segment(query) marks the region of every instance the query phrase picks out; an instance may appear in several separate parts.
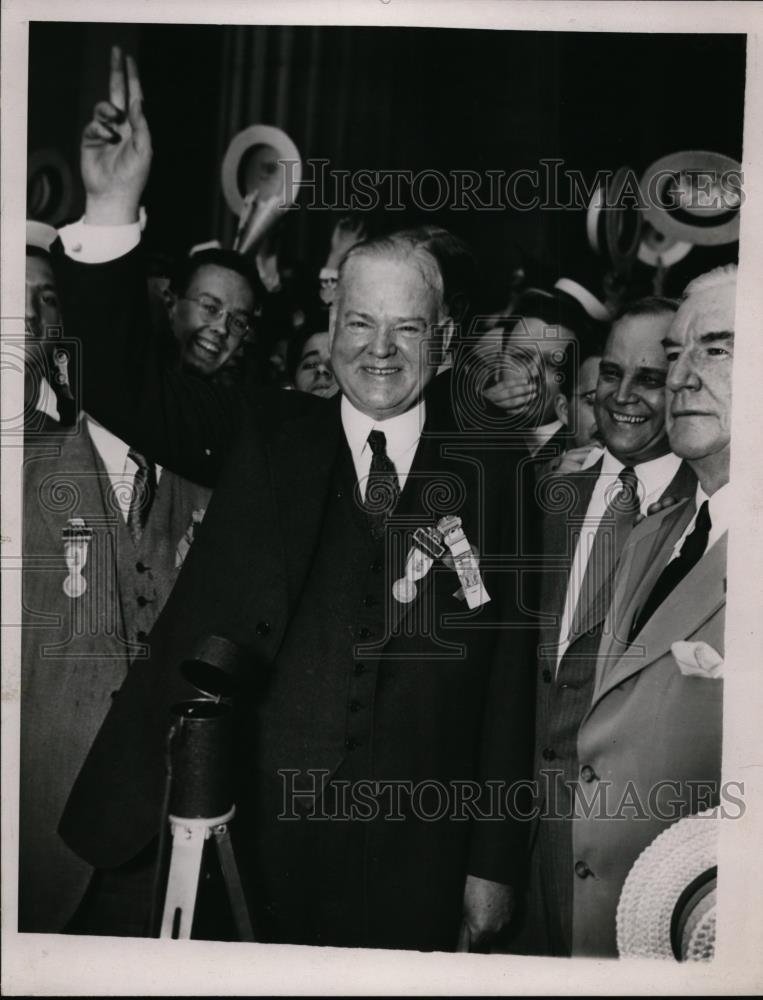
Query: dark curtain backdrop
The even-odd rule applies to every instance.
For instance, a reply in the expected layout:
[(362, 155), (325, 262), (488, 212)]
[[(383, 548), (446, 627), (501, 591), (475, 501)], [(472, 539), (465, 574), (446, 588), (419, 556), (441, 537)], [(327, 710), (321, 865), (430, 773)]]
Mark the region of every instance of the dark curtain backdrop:
[[(219, 170), (225, 149), (234, 132), (256, 121), (276, 125), (290, 133), (305, 159), (327, 159), (336, 170), (510, 170), (535, 167), (540, 157), (557, 157), (588, 174), (629, 163), (640, 172), (659, 155), (684, 148), (705, 148), (740, 157), (742, 148), (745, 36), (618, 35), (447, 29), (327, 27), (260, 27), (33, 23), (30, 28), (28, 148), (56, 147), (64, 153), (76, 174), (78, 135), (107, 84), (109, 44), (120, 41), (138, 57), (155, 148), (154, 168), (145, 200), (150, 219), (147, 237), (154, 246), (177, 251), (213, 237), (229, 242), (236, 222), (222, 199)], [(583, 236), (582, 220), (560, 211), (416, 212), (410, 207), (399, 213), (372, 213), (372, 229), (425, 220), (448, 225), (474, 245), (497, 297), (518, 254), (530, 260), (557, 249), (561, 229)], [(289, 215), (284, 234), (286, 255), (316, 269), (321, 264), (337, 212), (297, 209)], [(80, 189), (73, 212), (82, 211)]]

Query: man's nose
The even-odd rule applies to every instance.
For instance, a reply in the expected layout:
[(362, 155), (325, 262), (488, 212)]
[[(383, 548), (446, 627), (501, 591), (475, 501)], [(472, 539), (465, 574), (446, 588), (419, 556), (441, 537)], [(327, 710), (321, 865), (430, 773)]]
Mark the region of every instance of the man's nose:
[(666, 383), (668, 389), (673, 392), (677, 392), (683, 389), (697, 390), (700, 386), (701, 382), (690, 352), (683, 352), (669, 366)]
[(228, 336), (228, 325), (229, 315), (227, 310), (222, 310), (219, 315), (208, 321), (207, 325), (207, 329), (215, 333), (219, 336), (224, 338)]
[(623, 377), (618, 384), (614, 401), (621, 406), (636, 401), (636, 394), (634, 388), (634, 380), (629, 377)]
[(32, 291), (27, 291), (25, 299), (25, 329), (38, 335), (41, 324), (41, 316), (36, 295)]
[(379, 327), (369, 345), (369, 349), (376, 357), (385, 357), (395, 353), (396, 349), (396, 345), (391, 331), (383, 327)]

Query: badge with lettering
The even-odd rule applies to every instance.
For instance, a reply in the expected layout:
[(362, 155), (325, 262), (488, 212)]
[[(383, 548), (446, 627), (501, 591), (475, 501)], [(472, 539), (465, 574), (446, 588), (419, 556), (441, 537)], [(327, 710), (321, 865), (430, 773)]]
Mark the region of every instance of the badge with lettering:
[(463, 593), (469, 608), (474, 609), (488, 602), (490, 597), (484, 586), (475, 554), (463, 530), (461, 518), (451, 515), (440, 518), (437, 526), (443, 541), (450, 551)]
[(74, 599), (81, 597), (87, 589), (87, 581), (80, 575), (87, 561), (88, 549), (93, 534), (92, 529), (88, 528), (83, 518), (70, 518), (67, 523), (67, 527), (62, 530), (62, 538), (64, 545), (64, 553), (68, 574), (63, 583), (63, 590), (67, 597)]
[(441, 557), (445, 551), (440, 534), (433, 526), (418, 528), (413, 536), (414, 545), (410, 548), (405, 567), (404, 576), (394, 582), (392, 590), (394, 599), (401, 603), (409, 603), (415, 599), (418, 590), (416, 582), (426, 576), (433, 564), (435, 559)]

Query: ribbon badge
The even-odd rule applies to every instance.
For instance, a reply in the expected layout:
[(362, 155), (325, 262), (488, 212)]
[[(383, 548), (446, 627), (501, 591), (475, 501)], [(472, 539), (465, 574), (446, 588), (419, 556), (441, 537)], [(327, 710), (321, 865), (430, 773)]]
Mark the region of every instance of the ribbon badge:
[(409, 552), (406, 563), (404, 575), (393, 584), (393, 596), (400, 603), (409, 603), (415, 599), (417, 592), (417, 586), (416, 582), (426, 576), (434, 562), (435, 558), (441, 557), (445, 551), (440, 534), (435, 527), (418, 528), (413, 536), (414, 543)]
[(84, 519), (80, 518), (72, 518), (67, 520), (67, 527), (62, 530), (62, 538), (64, 545), (64, 553), (68, 574), (63, 583), (63, 590), (67, 597), (74, 599), (81, 597), (87, 589), (87, 583), (81, 574), (87, 560), (89, 543), (92, 539), (93, 531), (86, 526)]
[(461, 517), (447, 515), (439, 521), (437, 527), (442, 536), (443, 542), (447, 546), (460, 582), (463, 595), (470, 609), (478, 608), (489, 601), (490, 597), (485, 588), (481, 576), (475, 552), (468, 540), (462, 527)]
[(450, 515), (441, 518), (436, 527), (418, 528), (413, 537), (414, 543), (407, 557), (404, 575), (393, 584), (393, 596), (400, 603), (410, 603), (417, 596), (417, 581), (426, 576), (437, 558), (442, 558), (448, 549), (461, 586), (456, 595), (465, 599), (470, 609), (478, 608), (490, 600), (482, 580), (475, 552), (463, 531), (461, 518)]

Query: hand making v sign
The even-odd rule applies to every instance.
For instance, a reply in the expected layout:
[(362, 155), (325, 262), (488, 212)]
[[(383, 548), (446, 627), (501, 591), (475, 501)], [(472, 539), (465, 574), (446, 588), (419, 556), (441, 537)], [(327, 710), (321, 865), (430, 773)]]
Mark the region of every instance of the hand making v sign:
[(112, 46), (109, 85), (109, 100), (100, 102), (95, 106), (93, 118), (83, 132), (81, 155), (81, 173), (86, 192), (85, 223), (92, 225), (119, 225), (137, 222), (139, 202), (149, 174), (152, 152), (150, 131), (143, 113), (143, 95), (135, 61), (130, 55), (124, 57), (120, 47)]

